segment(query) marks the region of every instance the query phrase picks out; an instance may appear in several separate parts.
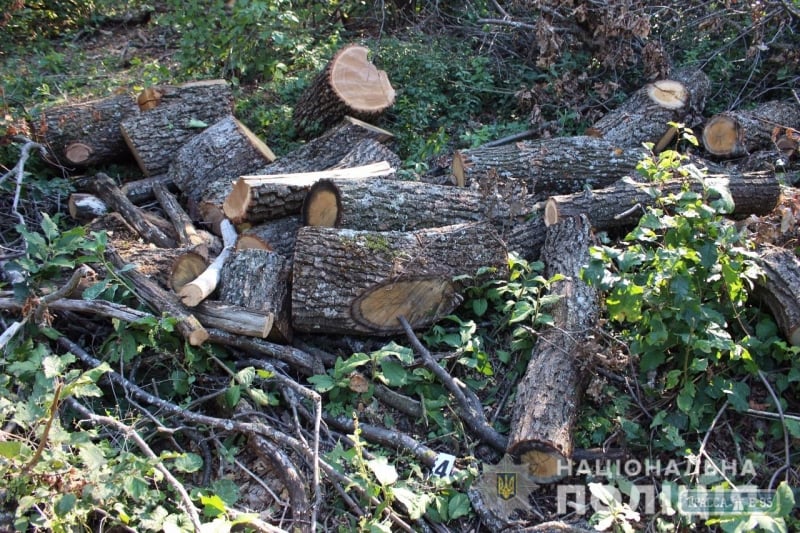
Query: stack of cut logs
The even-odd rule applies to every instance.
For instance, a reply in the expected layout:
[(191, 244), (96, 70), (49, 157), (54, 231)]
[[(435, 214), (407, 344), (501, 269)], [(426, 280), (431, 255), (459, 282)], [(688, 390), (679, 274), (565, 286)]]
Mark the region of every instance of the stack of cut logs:
[[(459, 151), (453, 155), (452, 186), (399, 180), (394, 174), (401, 161), (391, 150), (392, 134), (368, 123), (393, 104), (395, 94), (385, 74), (370, 64), (364, 47), (348, 45), (335, 56), (298, 102), (294, 115), (297, 134), (323, 131), (294, 151), (276, 159), (270, 149), (232, 115), (232, 90), (223, 80), (145, 90), (136, 104), (121, 96), (47, 111), (38, 122), (41, 136), (65, 166), (98, 165), (132, 154), (147, 178), (120, 186), (102, 173), (76, 182), (83, 192), (70, 198), (70, 212), (77, 218), (115, 211), (152, 247), (116, 246), (115, 261), (140, 265), (126, 273), (150, 304), (179, 318), (179, 329), (193, 345), (206, 340), (204, 325), (287, 343), (295, 331), (386, 336), (403, 332), (397, 317), (402, 316), (415, 328), (426, 328), (458, 307), (465, 281), (487, 266), (484, 276), (505, 277), (508, 250), (527, 258), (542, 257), (550, 275), (560, 273), (565, 278), (552, 289), (562, 296), (553, 315), (556, 322), (537, 344), (527, 373), (519, 385), (508, 451), (525, 460), (537, 481), (557, 479), (558, 462), (572, 456), (571, 426), (577, 412), (583, 375), (581, 358), (597, 316), (596, 295), (579, 280), (592, 231), (633, 226), (651, 199), (647, 185), (636, 181), (636, 166), (648, 141), (656, 152), (675, 145), (679, 130), (668, 123), (699, 124), (710, 82), (701, 71), (679, 71), (636, 92), (619, 108), (608, 113), (583, 136), (529, 140)], [(782, 190), (770, 161), (797, 155), (800, 105), (772, 101), (753, 110), (724, 113), (708, 120), (701, 139), (712, 162), (691, 156), (695, 166), (708, 168), (712, 190), (727, 190), (734, 203), (733, 218), (767, 214), (777, 205)], [(758, 291), (792, 344), (800, 344), (800, 305), (797, 294), (800, 266), (795, 255), (772, 250), (762, 256), (767, 276)], [(697, 178), (676, 177), (660, 186), (669, 191), (703, 187)], [(156, 197), (169, 222), (138, 206)], [(721, 159), (746, 156), (734, 166), (723, 166)], [(156, 276), (143, 275), (148, 263)]]

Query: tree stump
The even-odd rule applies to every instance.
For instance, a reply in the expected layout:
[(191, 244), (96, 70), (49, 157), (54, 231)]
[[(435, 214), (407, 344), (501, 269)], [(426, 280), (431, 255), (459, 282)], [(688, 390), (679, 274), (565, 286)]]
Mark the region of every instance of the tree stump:
[(790, 250), (769, 246), (760, 248), (758, 262), (764, 271), (765, 276), (757, 284), (753, 294), (756, 299), (766, 305), (787, 341), (794, 346), (800, 346), (800, 294), (797, 290), (800, 286), (800, 259)]
[(140, 105), (144, 105), (147, 110), (138, 115), (125, 119), (119, 124), (124, 138), (143, 173), (148, 176), (166, 173), (175, 154), (186, 142), (209, 126), (230, 115), (233, 109), (233, 98), (230, 85), (223, 79), (189, 83), (175, 87), (160, 87), (146, 91), (148, 96), (140, 100)]
[(707, 152), (721, 158), (731, 158), (742, 157), (758, 150), (776, 148), (789, 154), (797, 149), (799, 137), (796, 130), (800, 128), (800, 104), (787, 101), (768, 101), (751, 110), (730, 111), (712, 116), (703, 127), (702, 138), (703, 145)]
[(582, 367), (588, 354), (584, 353), (591, 328), (595, 327), (598, 319), (597, 292), (581, 280), (580, 273), (589, 260), (590, 224), (585, 217), (565, 219), (562, 223), (549, 227), (542, 255), (546, 268), (545, 276), (549, 278), (558, 274), (565, 278), (552, 284), (551, 293), (561, 296), (550, 311), (553, 317), (554, 325), (541, 332), (534, 348), (525, 374), (517, 387), (507, 451), (511, 455), (527, 465), (530, 474), (536, 482), (547, 483), (564, 477), (566, 462), (571, 457), (573, 449), (572, 429), (576, 419), (582, 390), (583, 374)]
[(253, 249), (238, 250), (230, 256), (223, 267), (218, 289), (220, 301), (272, 315), (272, 327), (267, 338), (275, 342), (289, 343), (292, 337), (290, 302), (290, 288), (291, 270), (285, 258), (276, 252)]
[(249, 174), (275, 159), (273, 152), (245, 126), (232, 116), (227, 116), (188, 141), (177, 153), (169, 169), (169, 176), (187, 199), (193, 219), (202, 221), (216, 228), (223, 218), (222, 205), (232, 190), (234, 179), (240, 176)]
[(385, 162), (380, 162), (364, 166), (315, 172), (271, 175), (242, 176), (236, 181), (230, 194), (225, 200), (223, 206), (224, 214), (235, 224), (246, 222), (252, 223), (299, 214), (306, 195), (311, 185), (322, 179), (354, 179), (370, 177), (388, 177), (394, 175), (395, 169)]
[(460, 302), (461, 282), (453, 280), (458, 275), (474, 276), (480, 267), (494, 267), (492, 276), (501, 278), (507, 275), (507, 255), (505, 246), (488, 223), (472, 223), (406, 232), (380, 232), (318, 227), (303, 227), (298, 234), (293, 265), (292, 314), (294, 328), (298, 331), (386, 336), (404, 332), (396, 317), (403, 314), (413, 328), (426, 328), (454, 310)]
[(377, 69), (368, 59), (368, 48), (357, 45), (349, 45), (340, 50), (331, 60), (323, 71), (318, 74), (296, 104), (293, 117), (295, 129), (298, 136), (306, 137), (317, 131), (323, 131), (337, 123), (346, 115), (368, 121), (377, 117), (394, 103), (395, 93), (385, 72)]
[[(320, 136), (312, 139), (295, 150), (278, 158), (269, 165), (252, 173), (266, 175), (283, 174), (325, 170), (334, 167), (341, 166), (344, 158), (353, 158), (348, 155), (355, 146), (366, 139), (371, 139), (380, 143), (387, 143), (395, 137), (387, 131), (352, 117), (346, 116), (343, 120)], [(369, 160), (375, 163), (385, 158)], [(358, 166), (365, 163), (347, 165)]]
[(605, 186), (634, 171), (637, 164), (644, 154), (643, 148), (619, 148), (603, 139), (586, 136), (577, 136), (526, 141), (494, 147), (481, 147), (456, 152), (453, 157), (452, 170), (458, 186), (473, 186), (486, 191), (496, 190), (512, 206), (520, 202), (528, 211), (535, 202), (553, 194), (565, 194), (580, 191), (587, 187), (594, 188)]
[(36, 140), (47, 146), (57, 159), (56, 164), (79, 167), (96, 166), (128, 160), (132, 157), (119, 128), (120, 121), (139, 115), (139, 109), (134, 99), (128, 95), (115, 95), (107, 98), (46, 109), (39, 115), (33, 117), (32, 124)]
[(701, 70), (685, 69), (674, 73), (670, 79), (657, 81), (648, 84), (631, 94), (626, 101), (617, 108), (609, 112), (592, 126), (591, 130), (609, 142), (617, 146), (639, 147), (643, 142), (654, 142), (656, 152), (663, 150), (675, 139), (676, 132), (671, 130), (669, 122), (684, 123), (688, 126), (692, 125), (697, 117), (701, 117), (710, 87), (710, 80)]
[[(587, 214), (594, 228), (604, 230), (637, 223), (644, 211), (644, 206), (651, 205), (655, 200), (647, 189), (658, 187), (663, 195), (680, 193), (687, 180), (679, 179), (669, 180), (659, 185), (651, 183), (639, 183), (625, 178), (604, 189), (593, 190), (590, 194), (579, 193), (568, 195), (559, 195), (550, 197), (545, 206), (544, 220), (547, 225), (558, 223), (562, 218)], [(753, 173), (709, 174), (704, 183), (710, 189), (727, 189), (734, 203), (733, 216), (744, 217), (752, 214), (765, 215), (772, 211), (779, 202), (781, 191), (781, 186), (774, 173), (766, 172)], [(692, 191), (703, 193), (703, 183), (695, 179), (690, 179), (689, 184)]]

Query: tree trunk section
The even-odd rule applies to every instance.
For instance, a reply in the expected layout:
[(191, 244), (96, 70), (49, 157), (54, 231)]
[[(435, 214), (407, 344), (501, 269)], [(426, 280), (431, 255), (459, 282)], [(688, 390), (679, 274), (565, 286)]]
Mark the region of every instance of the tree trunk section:
[(69, 195), (68, 204), (68, 211), (73, 219), (79, 221), (91, 220), (99, 216), (105, 215), (108, 211), (106, 204), (98, 197), (90, 194), (82, 193), (73, 193)]
[(332, 59), (323, 71), (318, 74), (300, 98), (294, 109), (293, 120), (296, 132), (299, 137), (309, 137), (334, 125), (345, 116), (349, 116), (368, 121), (377, 117), (394, 104), (395, 93), (385, 72), (377, 69), (368, 59), (368, 48), (357, 45), (349, 45), (340, 50)]
[(461, 275), (474, 276), (480, 267), (492, 267), (496, 270), (490, 275), (502, 278), (507, 275), (507, 255), (505, 246), (488, 223), (472, 223), (406, 232), (384, 232), (315, 227), (303, 227), (298, 234), (293, 267), (292, 316), (295, 329), (299, 331), (327, 333), (362, 334), (384, 336), (404, 332), (396, 316), (404, 315), (413, 328), (425, 328), (454, 310), (461, 301), (459, 293), (462, 287), (453, 277)]
[(236, 250), (251, 249), (271, 250), (278, 253), (291, 262), (293, 257), (297, 233), (302, 226), (300, 216), (291, 216), (280, 219), (268, 221), (240, 232), (236, 245)]
[(245, 308), (237, 305), (211, 300), (205, 300), (196, 307), (193, 312), (202, 325), (209, 327), (220, 329), (233, 334), (266, 339), (273, 328), (273, 315)]
[(798, 144), (791, 136), (787, 136), (787, 129), (800, 129), (800, 104), (788, 101), (768, 101), (751, 110), (728, 111), (711, 117), (703, 128), (702, 139), (704, 147), (710, 154), (723, 158), (733, 158), (745, 156), (755, 151), (775, 148), (777, 144), (785, 144), (786, 152), (793, 145), (795, 150)]
[(353, 179), (369, 177), (388, 177), (394, 175), (395, 170), (385, 161), (364, 166), (342, 169), (333, 169), (324, 171), (264, 176), (243, 176), (235, 183), (231, 193), (224, 202), (223, 207), (224, 214), (235, 224), (246, 222), (252, 223), (294, 215), (300, 213), (304, 199), (311, 185), (322, 179)]
[(33, 118), (32, 123), (36, 140), (47, 146), (57, 159), (55, 163), (67, 166), (83, 167), (103, 165), (130, 159), (131, 154), (120, 131), (119, 125), (121, 121), (140, 115), (135, 100), (128, 95), (116, 95), (103, 99), (56, 107), (46, 110), (40, 115)]
[[(266, 175), (285, 174), (314, 171), (320, 171), (339, 166), (355, 146), (367, 139), (371, 139), (380, 143), (387, 143), (395, 137), (389, 132), (352, 117), (344, 117), (343, 120), (320, 136), (310, 140), (295, 150), (280, 157), (269, 165), (253, 173)], [(369, 161), (375, 162), (383, 159)], [(348, 166), (359, 166), (355, 164)]]
[(589, 331), (596, 326), (598, 315), (597, 292), (581, 280), (580, 273), (589, 260), (590, 224), (585, 217), (567, 219), (549, 228), (542, 254), (546, 267), (546, 278), (560, 273), (565, 278), (552, 284), (551, 293), (561, 296), (551, 309), (554, 325), (540, 333), (524, 376), (517, 386), (517, 394), (513, 412), (507, 452), (527, 464), (531, 475), (538, 482), (551, 482), (563, 477), (563, 468), (573, 452), (572, 431), (577, 415), (582, 387), (582, 361)]
[(235, 178), (249, 174), (275, 159), (273, 152), (247, 128), (232, 116), (227, 116), (191, 139), (178, 151), (170, 167), (169, 174), (172, 180), (183, 193), (195, 220), (200, 220), (217, 228), (223, 218), (222, 205), (232, 190)]
[(800, 270), (800, 260), (792, 250), (773, 247), (764, 247), (759, 252), (759, 263), (766, 276), (758, 283), (754, 292), (755, 298), (766, 305), (787, 341), (794, 346), (800, 346)]
[(519, 205), (522, 210), (530, 210), (535, 202), (554, 194), (566, 194), (580, 191), (586, 188), (597, 188), (605, 186), (626, 175), (633, 173), (644, 152), (642, 148), (619, 148), (603, 139), (585, 136), (533, 140), (487, 148), (480, 147), (456, 152), (453, 158), (452, 169), (458, 185), (474, 187), (484, 191), (496, 191), (512, 206)]
[(179, 192), (179, 191), (168, 174), (163, 174), (155, 176), (127, 182), (121, 185), (121, 189), (124, 195), (135, 204), (141, 204), (152, 200), (156, 197), (153, 191), (153, 185), (157, 183), (162, 185), (172, 192)]
[[(625, 179), (603, 189), (594, 190), (587, 194), (581, 193), (553, 196), (546, 202), (544, 219), (547, 225), (552, 225), (567, 217), (572, 217), (584, 214), (589, 218), (594, 228), (602, 230), (629, 225), (635, 225), (644, 213), (644, 207), (653, 204), (655, 200), (648, 190), (655, 187), (660, 189), (662, 195), (677, 194), (684, 188), (685, 179), (669, 180), (660, 185), (635, 182)], [(765, 215), (772, 211), (779, 202), (781, 191), (780, 184), (774, 173), (761, 172), (744, 174), (733, 173), (725, 175), (711, 174), (704, 180), (706, 187), (727, 188), (734, 203), (733, 216), (744, 217), (752, 214)], [(698, 193), (703, 193), (703, 184), (693, 178), (689, 183), (690, 189)]]
[(233, 304), (269, 315), (273, 318), (272, 327), (267, 338), (273, 342), (290, 343), (293, 335), (291, 326), (290, 295), (291, 270), (286, 259), (278, 253), (266, 250), (246, 249), (237, 251), (231, 255), (225, 263), (219, 285), (219, 299), (224, 302)]
[(209, 126), (230, 115), (233, 109), (233, 98), (230, 85), (225, 80), (213, 80), (186, 84), (176, 87), (159, 87), (156, 92), (157, 106), (136, 116), (125, 119), (120, 124), (123, 136), (143, 173), (148, 176), (166, 173), (174, 156), (185, 143)]
[[(625, 147), (639, 147), (643, 143), (650, 141), (663, 150), (672, 139), (665, 138), (670, 129), (669, 122), (684, 123), (688, 126), (692, 125), (697, 117), (701, 117), (710, 88), (710, 79), (701, 70), (685, 69), (674, 73), (669, 80), (661, 80), (650, 83), (631, 94), (624, 103), (604, 116), (591, 127), (592, 131), (613, 145)], [(658, 146), (662, 138), (665, 146)]]

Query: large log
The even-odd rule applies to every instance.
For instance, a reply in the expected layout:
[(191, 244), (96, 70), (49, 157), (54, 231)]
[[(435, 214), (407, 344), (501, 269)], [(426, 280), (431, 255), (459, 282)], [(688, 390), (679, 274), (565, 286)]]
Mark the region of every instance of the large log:
[[(546, 224), (552, 225), (564, 218), (586, 214), (595, 228), (604, 230), (636, 223), (644, 212), (644, 206), (652, 205), (655, 201), (648, 189), (657, 187), (663, 195), (678, 194), (688, 182), (683, 179), (673, 179), (658, 185), (651, 183), (642, 183), (627, 179), (623, 179), (606, 188), (594, 190), (587, 194), (579, 193), (568, 195), (551, 196), (546, 203), (544, 219)], [(764, 215), (772, 211), (780, 200), (781, 188), (780, 183), (773, 172), (755, 172), (750, 173), (710, 174), (701, 182), (693, 178), (688, 180), (689, 188), (698, 193), (703, 193), (704, 185), (710, 190), (727, 189), (734, 203), (733, 216), (742, 217), (753, 214)]]
[(94, 166), (120, 162), (131, 158), (131, 154), (119, 129), (120, 122), (128, 118), (137, 116), (140, 112), (136, 102), (130, 95), (122, 94), (96, 100), (50, 108), (33, 117), (32, 124), (36, 140), (47, 146), (57, 159), (56, 163), (68, 166)]
[(424, 328), (453, 311), (460, 302), (461, 282), (453, 279), (460, 275), (474, 276), (480, 267), (492, 267), (496, 270), (490, 275), (501, 278), (507, 275), (507, 255), (505, 246), (488, 223), (482, 222), (406, 232), (380, 232), (318, 227), (303, 227), (298, 234), (293, 265), (292, 320), (294, 328), (299, 331), (373, 335), (382, 336), (400, 333), (403, 329), (396, 317), (402, 314), (414, 328)]
[(800, 291), (800, 260), (792, 250), (768, 246), (764, 246), (759, 251), (759, 258), (758, 262), (764, 272), (764, 276), (757, 284), (753, 294), (756, 299), (766, 305), (787, 341), (794, 346), (800, 346)]
[(272, 325), (267, 338), (274, 342), (289, 343), (292, 338), (290, 303), (290, 286), (291, 270), (286, 259), (276, 252), (254, 249), (247, 249), (234, 252), (224, 264), (219, 285), (219, 300), (263, 313), (272, 317)]
[(248, 249), (252, 248), (275, 251), (291, 261), (293, 256), (297, 233), (303, 225), (300, 216), (290, 216), (285, 218), (268, 221), (241, 231), (236, 244), (236, 250)]
[(490, 221), (501, 238), (524, 217), (515, 217), (502, 199), (486, 195), (477, 190), (409, 181), (368, 178), (357, 180), (320, 180), (310, 188), (303, 207), (304, 223), (308, 225), (319, 225), (360, 230), (393, 231), (408, 231), (470, 222)]
[[(253, 173), (266, 175), (283, 174), (324, 170), (341, 165), (344, 160), (355, 146), (367, 139), (371, 139), (380, 143), (387, 143), (395, 137), (387, 131), (352, 117), (346, 116), (343, 120), (320, 136), (312, 139), (298, 148), (280, 157), (269, 165)], [(384, 159), (377, 159), (369, 162), (379, 161)]]
[(546, 266), (545, 277), (560, 275), (565, 277), (551, 286), (551, 293), (561, 296), (550, 310), (554, 325), (540, 332), (525, 374), (517, 386), (517, 394), (512, 416), (507, 452), (527, 465), (533, 480), (539, 482), (552, 482), (562, 477), (573, 450), (572, 428), (576, 420), (581, 397), (583, 377), (582, 366), (588, 358), (585, 349), (589, 333), (596, 324), (598, 316), (597, 292), (581, 280), (581, 270), (589, 261), (590, 225), (585, 217), (566, 219), (561, 223), (548, 228), (546, 241), (541, 255)]
[(674, 138), (676, 132), (669, 127), (668, 122), (684, 123), (690, 127), (696, 119), (701, 116), (710, 87), (710, 80), (702, 71), (694, 69), (683, 69), (672, 74), (669, 80), (660, 80), (648, 84), (633, 93), (620, 106), (606, 114), (591, 127), (592, 131), (614, 145), (630, 147), (637, 147), (646, 142), (655, 143), (657, 152), (667, 147)]
[(789, 101), (767, 101), (750, 110), (737, 110), (724, 112), (711, 117), (705, 124), (702, 134), (703, 147), (711, 154), (723, 158), (732, 158), (741, 157), (759, 150), (778, 148), (789, 153), (797, 149), (798, 141), (790, 132), (788, 136), (786, 131), (793, 131), (795, 135), (800, 127), (800, 104)]
[(222, 205), (233, 188), (233, 182), (236, 177), (252, 173), (275, 159), (273, 152), (245, 126), (232, 116), (226, 116), (185, 143), (178, 151), (169, 169), (169, 176), (186, 197), (194, 218), (216, 227), (223, 218)]
[(452, 170), (458, 186), (473, 186), (486, 191), (496, 190), (511, 205), (521, 203), (529, 208), (533, 203), (554, 194), (565, 194), (580, 191), (586, 188), (597, 188), (605, 186), (626, 175), (634, 172), (637, 164), (644, 155), (643, 148), (621, 148), (603, 139), (587, 136), (577, 136), (526, 141), (494, 147), (482, 147), (454, 152)]
[(331, 60), (323, 71), (318, 74), (296, 104), (294, 109), (293, 120), (297, 136), (306, 137), (318, 131), (323, 131), (337, 123), (345, 116), (351, 116), (368, 121), (377, 117), (394, 103), (395, 93), (385, 72), (377, 69), (368, 59), (369, 50), (365, 47), (357, 45), (349, 45), (340, 50)]
[(223, 204), (224, 214), (235, 224), (246, 222), (252, 223), (299, 214), (307, 192), (312, 185), (321, 179), (353, 179), (369, 177), (389, 177), (394, 175), (395, 169), (385, 162), (381, 162), (368, 165), (343, 169), (334, 169), (316, 172), (270, 175), (241, 176), (235, 183), (232, 191)]
[(209, 126), (230, 115), (233, 109), (233, 99), (231, 87), (224, 79), (188, 83), (177, 87), (166, 86), (148, 90), (149, 97), (140, 103), (148, 109), (140, 114), (121, 121), (119, 125), (125, 140), (143, 173), (148, 176), (166, 173), (175, 154), (186, 142)]

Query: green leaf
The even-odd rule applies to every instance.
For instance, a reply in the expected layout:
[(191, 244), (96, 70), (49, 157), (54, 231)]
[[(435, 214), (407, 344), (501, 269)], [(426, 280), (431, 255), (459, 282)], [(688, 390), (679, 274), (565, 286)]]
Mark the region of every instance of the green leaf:
[(238, 403), (241, 397), (241, 387), (238, 385), (231, 385), (226, 391), (224, 395), (225, 402), (227, 406), (231, 408), (235, 407)]
[(392, 493), (399, 503), (401, 503), (405, 508), (406, 513), (411, 520), (419, 520), (425, 512), (428, 505), (434, 496), (423, 491), (414, 491), (405, 487), (397, 486), (392, 489)]
[(205, 495), (201, 496), (200, 501), (203, 506), (203, 515), (210, 517), (216, 517), (226, 512), (227, 508), (225, 503), (220, 496), (214, 494), (210, 495)]
[(212, 489), (216, 495), (220, 497), (224, 501), (227, 506), (234, 506), (240, 497), (238, 485), (232, 480), (228, 478), (220, 478), (212, 483)]
[(318, 375), (311, 376), (306, 380), (313, 385), (316, 391), (322, 393), (327, 392), (334, 388), (336, 383), (330, 375), (326, 374), (320, 374)]
[(123, 488), (126, 494), (132, 498), (138, 500), (142, 500), (147, 495), (148, 487), (148, 483), (143, 478), (132, 475), (128, 475), (123, 478), (122, 483)]
[(245, 387), (251, 386), (256, 375), (255, 368), (251, 366), (252, 367), (247, 367), (241, 370), (235, 374), (236, 379), (237, 383)]
[(728, 399), (732, 407), (739, 412), (745, 412), (749, 407), (750, 388), (745, 382), (734, 382), (731, 388), (724, 391), (728, 395)]
[(389, 464), (387, 458), (383, 456), (379, 456), (374, 459), (367, 461), (366, 463), (380, 484), (384, 486), (388, 486), (394, 484), (398, 478), (398, 473), (393, 465)]
[(22, 459), (22, 456), (28, 457), (29, 453), (23, 453), (23, 450), (30, 453), (30, 449), (26, 446), (23, 449), (23, 443), (19, 441), (0, 441), (0, 456), (10, 460), (18, 459)]
[(341, 358), (337, 358), (335, 365), (335, 376), (340, 377), (347, 376), (360, 367), (370, 362), (371, 360), (370, 356), (365, 353), (354, 353), (346, 360), (342, 360)]
[(471, 511), (471, 506), (467, 494), (459, 492), (457, 492), (449, 499), (448, 506), (448, 514), (451, 521), (462, 516), (467, 516)]
[(247, 392), (251, 399), (257, 404), (264, 407), (278, 404), (277, 400), (259, 388), (249, 388)]
[(408, 383), (408, 372), (402, 364), (392, 360), (382, 360), (380, 364), (382, 372), (382, 377), (385, 384), (394, 387), (402, 386)]
[(488, 308), (488, 301), (484, 298), (480, 298), (472, 300), (472, 309), (476, 316), (481, 317), (484, 315)]
[(198, 454), (187, 452), (179, 455), (174, 462), (175, 467), (179, 472), (190, 473), (198, 471), (203, 467), (203, 459)]
[(42, 213), (42, 219), (40, 225), (42, 229), (46, 239), (51, 242), (55, 240), (58, 236), (59, 232), (57, 224), (53, 221), (47, 213)]
[(687, 381), (682, 388), (677, 397), (677, 404), (679, 409), (684, 412), (687, 413), (691, 412), (694, 402), (696, 391), (695, 384), (691, 381)]
[(54, 509), (57, 515), (62, 517), (69, 513), (74, 508), (77, 501), (77, 496), (72, 493), (66, 493), (57, 499)]
[(197, 119), (190, 119), (187, 123), (187, 127), (190, 128), (197, 128), (201, 129), (209, 127), (207, 126), (209, 125), (205, 122)]

